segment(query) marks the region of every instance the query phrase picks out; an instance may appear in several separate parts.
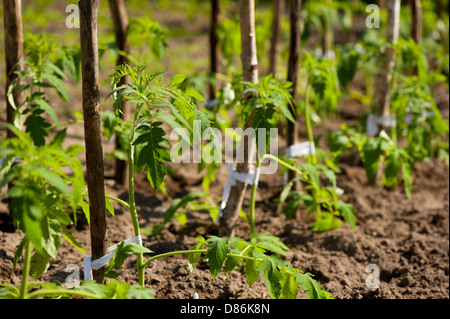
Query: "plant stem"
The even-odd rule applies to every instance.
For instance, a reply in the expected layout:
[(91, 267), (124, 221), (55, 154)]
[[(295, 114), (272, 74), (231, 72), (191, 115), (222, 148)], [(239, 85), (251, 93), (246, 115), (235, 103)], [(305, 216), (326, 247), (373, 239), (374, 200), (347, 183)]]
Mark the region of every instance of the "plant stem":
[(297, 174), (302, 175), (303, 175), (303, 172), (297, 168), (285, 162), (277, 157), (274, 156), (270, 154), (265, 154), (262, 159), (262, 161), (267, 158), (267, 159), (271, 159), (274, 160), (283, 166), (284, 166), (289, 169), (296, 172)]
[(19, 299), (26, 299), (27, 297), (26, 293), (27, 293), (28, 278), (30, 269), (31, 255), (31, 241), (27, 238), (25, 238), (25, 252), (24, 265), (22, 273), (22, 283), (21, 283)]
[[(207, 253), (206, 249), (201, 249), (197, 250), (190, 250), (171, 252), (165, 253), (154, 256), (150, 258), (144, 263), (143, 262), (142, 267), (145, 267), (153, 261), (158, 259), (172, 256), (176, 255), (185, 254), (203, 253)], [(254, 257), (239, 255), (234, 254), (232, 253), (228, 253), (227, 256), (232, 257), (251, 260), (257, 261), (261, 261), (264, 259)]]
[[(255, 180), (253, 184), (252, 183), (251, 196), (250, 210), (249, 219), (251, 235), (255, 233), (255, 210), (256, 200), (257, 184)], [(257, 160), (255, 174), (260, 168), (260, 161), (258, 151), (256, 157)]]
[[(312, 87), (308, 84), (306, 88), (305, 95), (305, 115), (304, 113), (305, 119), (305, 123), (307, 131), (308, 140), (310, 143), (314, 143), (314, 138), (312, 130), (311, 117), (311, 109), (309, 100), (311, 88)], [(312, 158), (312, 164), (317, 165), (317, 155), (313, 153)]]
[[(128, 209), (130, 209), (130, 205), (124, 201), (120, 199), (113, 196), (107, 195), (105, 195), (105, 198), (108, 199), (113, 200), (119, 203)], [(81, 196), (88, 196), (88, 194), (86, 193), (82, 193)]]
[[(129, 158), (128, 173), (129, 199), (129, 209), (132, 219), (135, 236), (140, 236), (140, 230), (138, 218), (135, 204), (134, 187), (134, 166), (135, 160), (134, 155), (134, 144), (136, 132), (136, 126), (139, 116), (142, 105), (137, 105), (130, 136)], [(143, 266), (143, 253), (137, 253), (137, 262), (138, 278), (140, 286), (143, 288), (145, 287), (145, 266)]]
[(100, 297), (95, 295), (84, 292), (77, 291), (61, 290), (56, 290), (58, 289), (52, 290), (44, 290), (42, 289), (28, 294), (27, 299), (34, 299), (40, 296), (49, 295), (67, 295), (84, 297), (94, 299), (101, 299)]

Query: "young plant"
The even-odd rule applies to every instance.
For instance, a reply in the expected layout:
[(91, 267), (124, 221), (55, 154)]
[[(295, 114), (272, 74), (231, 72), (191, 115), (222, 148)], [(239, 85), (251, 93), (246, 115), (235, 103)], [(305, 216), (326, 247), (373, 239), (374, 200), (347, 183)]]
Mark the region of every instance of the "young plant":
[[(190, 137), (193, 131), (194, 120), (200, 120), (203, 129), (208, 129), (210, 124), (207, 115), (197, 108), (194, 99), (204, 99), (191, 88), (180, 90), (179, 85), (184, 79), (184, 75), (176, 75), (166, 85), (162, 81), (161, 73), (147, 74), (143, 66), (132, 68), (125, 65), (120, 67), (111, 75), (113, 87), (111, 92), (117, 116), (118, 107), (125, 98), (136, 104), (136, 112), (131, 126), (129, 155), (129, 204), (122, 202), (130, 211), (136, 236), (141, 235), (134, 197), (134, 177), (135, 168), (144, 167), (151, 185), (157, 191), (162, 184), (166, 171), (164, 162), (172, 160), (169, 152), (170, 142), (164, 138), (165, 133), (161, 126), (163, 120), (174, 129), (184, 127), (190, 133), (181, 137), (191, 144)], [(229, 244), (229, 238), (212, 237), (207, 240), (201, 237), (197, 238), (199, 242), (189, 250), (165, 253), (151, 257), (144, 262), (143, 253), (151, 253), (146, 247), (136, 251), (136, 244), (121, 244), (118, 249), (130, 253), (137, 253), (137, 263), (139, 286), (145, 287), (144, 268), (156, 259), (187, 253), (191, 271), (195, 268), (198, 258), (204, 253), (208, 259), (212, 276), (214, 279), (224, 266), (230, 271), (243, 261), (250, 287), (262, 273), (269, 287), (269, 292), (272, 298), (292, 298), (297, 296), (299, 283), (307, 292), (309, 297), (318, 298), (328, 298), (329, 294), (324, 291), (311, 276), (293, 268), (278, 257), (265, 255), (266, 250), (282, 252), (287, 248), (266, 234), (254, 235), (251, 243), (240, 242), (238, 247)], [(121, 254), (119, 250), (115, 259), (107, 268), (109, 274), (116, 275), (113, 269), (119, 268), (127, 254)], [(168, 217), (175, 216), (178, 209), (191, 200), (195, 194), (176, 201)], [(130, 84), (114, 87), (125, 74), (132, 80)], [(270, 86), (271, 80), (267, 79), (262, 85)], [(265, 117), (262, 115), (258, 118), (262, 121)], [(170, 109), (172, 114), (162, 108)], [(230, 240), (235, 243), (237, 239)], [(255, 90), (256, 86), (249, 89)]]
[[(8, 124), (6, 125), (17, 137), (0, 142), (0, 158), (4, 158), (0, 172), (1, 182), (0, 187), (2, 188), (8, 183), (13, 184), (7, 194), (10, 199), (9, 209), (20, 231), (24, 233), (13, 260), (15, 268), (20, 257), (25, 252), (22, 283), (18, 289), (11, 286), (5, 288), (18, 298), (26, 298), (29, 290), (34, 285), (28, 283), (28, 277), (31, 273), (33, 278), (39, 278), (48, 268), (50, 259), (55, 259), (63, 236), (71, 244), (84, 253), (83, 249), (78, 243), (72, 233), (67, 227), (73, 223), (67, 212), (74, 214), (81, 200), (81, 189), (84, 184), (84, 177), (81, 163), (75, 156), (82, 150), (81, 146), (73, 145), (63, 150), (62, 143), (66, 133), (65, 129), (59, 132), (49, 144), (37, 146), (29, 134), (23, 132)], [(65, 168), (70, 168), (72, 172), (66, 173)]]
[[(343, 194), (343, 190), (337, 187), (337, 181), (335, 172), (323, 164), (313, 165), (309, 163), (303, 163), (293, 170), (299, 173), (299, 177), (289, 182), (284, 188), (280, 196), (278, 211), (280, 211), (284, 203), (287, 202), (284, 212), (287, 220), (292, 217), (300, 204), (306, 205), (308, 214), (314, 213), (315, 219), (311, 226), (311, 231), (325, 231), (341, 227), (341, 219), (348, 223), (353, 230), (356, 226), (355, 207), (338, 199)], [(300, 191), (291, 191), (292, 187), (296, 180), (300, 180), (304, 188)], [(322, 186), (321, 179), (322, 175), (326, 177), (330, 186)]]
[[(17, 71), (18, 76), (11, 84), (7, 92), (7, 97), (12, 106), (15, 108), (14, 117), (14, 125), (21, 130), (25, 125), (25, 132), (30, 133), (36, 146), (41, 146), (45, 144), (45, 138), (49, 135), (48, 132), (53, 127), (46, 118), (41, 115), (46, 112), (57, 127), (60, 123), (56, 113), (45, 95), (44, 89), (49, 88), (55, 89), (57, 93), (65, 103), (69, 101), (68, 93), (63, 83), (67, 78), (66, 73), (76, 79), (79, 77), (79, 48), (64, 46), (61, 47), (51, 35), (43, 34), (38, 35), (26, 34), (24, 46), (25, 61), (21, 62), (25, 64), (25, 69), (22, 71)], [(13, 91), (23, 91), (27, 92), (25, 101), (20, 105), (15, 105), (13, 97)]]

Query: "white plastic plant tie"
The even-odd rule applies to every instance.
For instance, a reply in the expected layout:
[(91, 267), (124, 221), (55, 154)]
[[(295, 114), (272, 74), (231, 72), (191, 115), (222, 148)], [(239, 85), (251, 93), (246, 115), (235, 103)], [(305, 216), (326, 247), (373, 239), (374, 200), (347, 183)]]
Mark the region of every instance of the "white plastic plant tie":
[(261, 169), (251, 165), (248, 173), (240, 173), (233, 169), (232, 163), (228, 163), (227, 168), (228, 166), (229, 175), (223, 193), (222, 200), (217, 218), (218, 222), (223, 210), (226, 206), (230, 193), (232, 187), (236, 185), (236, 180), (243, 183), (247, 183), (252, 185), (255, 184), (257, 185), (259, 180)]
[[(113, 252), (115, 251), (117, 247), (120, 243), (110, 246), (107, 250), (107, 254), (93, 261), (91, 256), (84, 258), (84, 280), (88, 280), (92, 279), (92, 269), (97, 270), (108, 264), (113, 256)], [(140, 246), (142, 246), (142, 240), (141, 236), (135, 236), (135, 237), (128, 239), (124, 241), (126, 244), (135, 243)]]
[[(315, 144), (316, 143), (307, 141), (308, 142), (297, 143), (288, 147), (285, 150), (287, 159), (288, 158), (295, 158), (309, 155), (310, 156), (315, 154), (316, 152), (315, 148)], [(286, 185), (288, 181), (288, 175), (286, 171), (283, 176), (283, 184)]]
[(394, 116), (387, 116), (389, 117), (374, 115), (376, 114), (369, 114), (367, 118), (366, 129), (367, 133), (371, 136), (375, 136), (378, 134), (380, 125), (381, 126), (388, 127), (395, 127), (396, 123), (396, 117)]
[(287, 159), (288, 158), (293, 158), (305, 156), (310, 155), (314, 155), (315, 153), (315, 146), (314, 142), (312, 142), (306, 141), (308, 142), (297, 143), (288, 147), (285, 150)]

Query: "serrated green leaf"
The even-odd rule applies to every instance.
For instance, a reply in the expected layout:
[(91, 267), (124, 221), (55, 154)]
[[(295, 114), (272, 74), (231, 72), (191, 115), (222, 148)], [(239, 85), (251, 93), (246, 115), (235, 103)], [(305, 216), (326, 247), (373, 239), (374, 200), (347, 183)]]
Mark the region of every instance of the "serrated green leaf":
[(299, 284), (296, 280), (296, 278), (295, 274), (289, 273), (287, 272), (283, 274), (283, 279), (281, 283), (282, 287), (282, 291), (281, 293), (282, 299), (296, 299), (298, 294), (298, 288)]
[(105, 299), (106, 295), (106, 294), (105, 290), (106, 286), (96, 282), (95, 280), (85, 280), (81, 281), (79, 286), (74, 289), (77, 291), (88, 293), (97, 296), (102, 299)]
[(316, 280), (312, 278), (314, 276), (310, 273), (297, 273), (296, 276), (296, 281), (300, 284), (302, 289), (306, 291), (309, 299), (326, 299), (326, 296), (323, 290), (323, 288)]
[(405, 191), (409, 199), (410, 197), (411, 199), (411, 192), (413, 180), (412, 176), (412, 172), (411, 165), (407, 162), (406, 161), (401, 163), (403, 164), (401, 165), (402, 169), (402, 176), (404, 183), (405, 187)]
[(32, 138), (35, 145), (37, 146), (41, 146), (45, 145), (45, 139), (48, 135), (47, 128), (51, 126), (45, 119), (34, 111), (28, 116), (24, 123), (26, 127), (25, 132), (29, 133)]
[(50, 105), (45, 99), (35, 99), (33, 102), (37, 104), (38, 106), (48, 114), (58, 127), (60, 125), (59, 120), (54, 110)]
[(210, 269), (213, 278), (214, 280), (222, 268), (225, 261), (227, 257), (228, 249), (228, 238), (224, 237), (225, 238), (220, 238), (215, 236), (211, 236), (208, 240), (207, 253), (207, 258), (209, 259)]
[(169, 82), (169, 86), (178, 86), (186, 79), (186, 75), (184, 74), (177, 74), (171, 78)]
[(260, 262), (258, 261), (247, 259), (244, 264), (245, 276), (250, 287), (256, 282), (260, 275), (260, 271), (257, 270), (257, 267)]
[(31, 259), (30, 270), (30, 275), (35, 279), (40, 278), (47, 270), (49, 266), (49, 262), (51, 258), (47, 253), (43, 252), (44, 253), (35, 252), (32, 257)]
[(163, 129), (157, 126), (153, 126), (147, 133), (143, 134), (137, 138), (134, 145), (143, 144), (145, 146), (141, 149), (137, 163), (139, 167), (145, 166), (147, 170), (147, 174), (150, 184), (156, 192), (160, 187), (166, 174), (166, 169), (164, 161), (170, 161), (170, 154), (168, 150), (160, 145), (167, 140), (162, 137), (166, 134)]
[(269, 235), (268, 231), (260, 234), (255, 234), (252, 236), (252, 240), (253, 238), (258, 241), (259, 246), (265, 249), (266, 250), (285, 257), (287, 256), (287, 251), (289, 251), (289, 248), (281, 241), (279, 237), (274, 236), (270, 235)]
[[(191, 272), (191, 274), (194, 270), (199, 257), (201, 256), (201, 253), (191, 253), (193, 254), (189, 254), (188, 258), (189, 268)], [(192, 247), (191, 246), (190, 250), (198, 250), (202, 249), (203, 246), (206, 245), (206, 240), (202, 237), (200, 236), (196, 238), (197, 239), (195, 240), (199, 242)]]
[(308, 178), (313, 185), (318, 189), (320, 189), (321, 185), (320, 180), (320, 174), (316, 166), (313, 165), (309, 163), (304, 163), (300, 165), (300, 168), (305, 171), (306, 171)]
[[(256, 270), (260, 272), (262, 271), (264, 272), (263, 277), (267, 285), (270, 297), (273, 299), (277, 299), (280, 298), (282, 290), (281, 282), (283, 278), (282, 274), (277, 266), (280, 260), (274, 256), (265, 257), (263, 261), (256, 266)], [(258, 257), (259, 255), (254, 253), (254, 257)]]
[(327, 212), (323, 212), (315, 215), (315, 220), (311, 227), (312, 231), (318, 232), (330, 230), (338, 228), (342, 227), (341, 226), (341, 221), (332, 214)]
[(153, 252), (149, 249), (145, 247), (138, 245), (134, 243), (129, 243), (127, 244), (123, 242), (117, 246), (115, 253), (114, 264), (115, 265), (111, 268), (118, 269), (121, 267), (124, 262), (126, 258), (133, 254), (140, 253), (151, 253)]
[(131, 285), (126, 293), (126, 297), (129, 299), (155, 299), (155, 293), (152, 289), (144, 288), (138, 285)]
[(380, 141), (375, 138), (368, 138), (364, 144), (362, 151), (364, 166), (368, 180), (372, 180), (377, 172), (380, 161), (383, 154), (383, 150), (382, 150)]
[(192, 97), (201, 101), (205, 101), (204, 97), (197, 92), (193, 87), (189, 87), (185, 90), (184, 94), (187, 96), (188, 96)]
[(46, 73), (42, 75), (44, 76), (43, 77), (47, 79), (52, 86), (56, 89), (59, 95), (63, 100), (65, 102), (69, 102), (69, 97), (67, 91), (62, 82), (59, 78), (53, 75)]
[(350, 226), (354, 230), (356, 226), (356, 218), (355, 214), (356, 210), (354, 206), (351, 204), (340, 201), (337, 202), (337, 207), (336, 207), (340, 214), (343, 218)]

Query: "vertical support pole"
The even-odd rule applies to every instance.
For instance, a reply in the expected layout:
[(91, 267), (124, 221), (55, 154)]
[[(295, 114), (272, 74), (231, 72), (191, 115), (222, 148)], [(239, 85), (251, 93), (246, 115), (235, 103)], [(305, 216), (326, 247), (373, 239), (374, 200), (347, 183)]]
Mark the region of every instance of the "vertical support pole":
[[(301, 33), (300, 26), (300, 17), (302, 1), (300, 0), (290, 0), (290, 43), (288, 67), (287, 81), (294, 83), (291, 88), (291, 94), (293, 98), (294, 105), (297, 105), (296, 101), (298, 97), (297, 86), (299, 71)], [(293, 109), (296, 122), (287, 121), (287, 142), (288, 146), (294, 145), (297, 141), (298, 131), (298, 123), (296, 114), (296, 110)], [(294, 179), (296, 175), (294, 171), (288, 170), (288, 181)], [(301, 186), (300, 182), (296, 182), (293, 187), (294, 190), (299, 190)]]
[[(105, 255), (107, 250), (106, 231), (106, 211), (104, 177), (104, 170), (101, 125), (99, 82), (98, 48), (97, 29), (97, 16), (99, 0), (79, 0), (80, 18), (81, 57), (82, 79), (82, 99), (84, 122), (84, 128), (86, 152), (86, 161), (87, 179), (90, 213), (90, 224), (92, 259), (95, 260)], [(98, 282), (103, 282), (105, 267), (93, 272), (93, 278)]]
[(219, 81), (217, 74), (221, 72), (221, 50), (220, 43), (219, 39), (217, 35), (217, 28), (221, 21), (221, 0), (211, 0), (211, 14), (210, 37), (210, 71), (214, 79), (214, 83), (210, 83), (210, 100), (214, 99), (219, 88), (220, 88)]
[(285, 0), (273, 0), (273, 12), (272, 33), (271, 44), (269, 56), (270, 61), (269, 62), (269, 73), (272, 73), (275, 78), (277, 76), (277, 72), (279, 56), (281, 49), (281, 35), (282, 27), (281, 29), (282, 19), (285, 9)]
[[(10, 85), (18, 77), (13, 71), (20, 71), (24, 69), (23, 64), (18, 64), (23, 58), (23, 41), (24, 43), (21, 9), (21, 0), (3, 0), (3, 7), (5, 40), (5, 52), (6, 74), (5, 99), (6, 103), (7, 123), (13, 124), (14, 109), (8, 100), (6, 94)], [(25, 99), (25, 91), (15, 91), (13, 94), (15, 106), (20, 105)], [(15, 135), (9, 130), (7, 130), (7, 137), (10, 138)]]
[[(241, 40), (241, 57), (243, 72), (243, 80), (255, 83), (258, 83), (258, 64), (256, 43), (255, 22), (255, 0), (239, 0)], [(232, 186), (230, 190), (230, 194), (226, 206), (222, 212), (219, 222), (219, 236), (225, 236), (232, 237), (234, 234), (234, 228), (244, 199), (247, 184), (236, 180), (236, 185)], [(247, 173), (249, 170), (248, 154), (252, 154), (251, 146), (251, 140), (246, 146), (244, 137), (241, 142), (244, 152), (244, 159), (243, 163), (237, 163), (236, 171), (240, 173)], [(244, 124), (244, 128), (248, 128), (252, 120), (251, 118)], [(245, 97), (245, 99), (250, 98), (251, 94)]]

